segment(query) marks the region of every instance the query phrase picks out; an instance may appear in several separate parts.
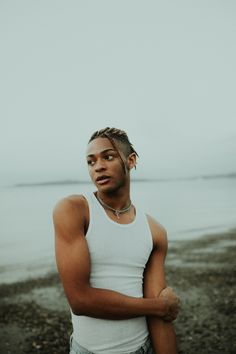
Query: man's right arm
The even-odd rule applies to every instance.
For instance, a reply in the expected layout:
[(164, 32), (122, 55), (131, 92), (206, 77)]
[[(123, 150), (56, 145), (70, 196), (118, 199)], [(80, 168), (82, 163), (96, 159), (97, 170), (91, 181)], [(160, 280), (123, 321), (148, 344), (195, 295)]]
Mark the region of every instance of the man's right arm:
[(55, 247), (57, 266), (67, 299), (74, 314), (107, 319), (113, 319), (117, 320), (143, 316), (156, 316), (161, 317), (166, 316), (170, 307), (165, 303), (161, 297), (157, 297), (146, 299), (127, 296), (112, 290), (93, 288), (90, 284), (90, 258), (89, 251), (85, 235), (85, 231), (86, 218), (85, 213), (87, 205), (83, 197), (78, 196), (64, 199), (56, 205), (53, 213), (53, 217), (55, 232)]

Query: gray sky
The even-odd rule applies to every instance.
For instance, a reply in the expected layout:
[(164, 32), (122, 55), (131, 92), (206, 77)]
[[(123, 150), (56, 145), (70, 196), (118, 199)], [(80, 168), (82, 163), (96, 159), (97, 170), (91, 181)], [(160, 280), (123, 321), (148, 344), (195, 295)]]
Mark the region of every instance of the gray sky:
[(0, 145), (1, 183), (10, 183), (85, 178), (87, 174), (84, 156), (88, 138), (95, 130), (108, 126), (115, 126), (126, 130), (140, 156), (136, 177), (171, 177), (230, 172), (236, 169), (236, 1), (203, 0), (187, 1), (95, 1), (35, 1), (1, 1), (0, 3), (1, 76), (1, 116)]

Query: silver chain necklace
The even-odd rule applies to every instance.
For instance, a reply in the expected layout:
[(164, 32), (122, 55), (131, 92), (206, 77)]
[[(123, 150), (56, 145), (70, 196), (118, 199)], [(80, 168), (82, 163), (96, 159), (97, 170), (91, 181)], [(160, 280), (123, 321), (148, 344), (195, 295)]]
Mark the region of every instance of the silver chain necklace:
[(113, 211), (113, 212), (119, 220), (119, 215), (129, 211), (130, 210), (132, 206), (132, 202), (130, 200), (130, 204), (126, 207), (121, 209), (115, 209), (111, 207), (105, 203), (99, 198), (98, 194), (97, 193), (97, 198), (100, 203), (103, 207), (108, 209), (112, 211)]

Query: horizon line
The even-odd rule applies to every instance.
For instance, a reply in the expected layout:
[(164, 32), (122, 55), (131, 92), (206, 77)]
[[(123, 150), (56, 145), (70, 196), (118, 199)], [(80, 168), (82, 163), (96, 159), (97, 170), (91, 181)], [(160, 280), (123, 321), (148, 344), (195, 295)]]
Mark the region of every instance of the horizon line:
[[(236, 178), (236, 172), (229, 172), (231, 173), (219, 174), (215, 174), (203, 175), (184, 177), (166, 177), (144, 178), (132, 178), (131, 181), (134, 182), (155, 182), (180, 181), (187, 180), (208, 179), (229, 178)], [(17, 183), (10, 186), (13, 187), (27, 187), (40, 186), (61, 185), (83, 184), (88, 184), (93, 183), (89, 180), (90, 179), (86, 180), (62, 179), (64, 180), (57, 180), (37, 182), (27, 182)]]

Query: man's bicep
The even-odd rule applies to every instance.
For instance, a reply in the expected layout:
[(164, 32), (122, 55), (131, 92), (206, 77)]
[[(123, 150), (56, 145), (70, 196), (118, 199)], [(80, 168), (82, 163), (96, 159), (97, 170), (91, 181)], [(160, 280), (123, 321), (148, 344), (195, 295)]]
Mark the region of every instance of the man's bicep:
[(56, 261), (61, 280), (67, 297), (71, 307), (77, 301), (78, 297), (85, 288), (89, 286), (90, 272), (90, 259), (89, 252), (83, 229), (83, 224), (78, 223), (77, 215), (73, 215), (73, 210), (67, 210), (62, 213), (59, 210), (54, 213), (55, 243), (55, 247)]
[(90, 271), (90, 260), (88, 248), (87, 243), (84, 236), (78, 236), (78, 240), (69, 243), (62, 238), (58, 235), (56, 235), (55, 246), (56, 256), (56, 260), (59, 273), (64, 286), (68, 284), (68, 285), (73, 287), (85, 285), (89, 283)]
[(164, 260), (156, 250), (155, 249), (152, 253), (145, 269), (144, 276), (144, 297), (154, 297), (158, 296), (161, 291), (166, 287), (165, 273), (164, 264)]
[(153, 220), (149, 218), (149, 222), (152, 234), (153, 240), (153, 250), (151, 254), (145, 269), (144, 276), (144, 297), (153, 297), (158, 296), (161, 291), (166, 287), (165, 270), (165, 260), (167, 252), (167, 235), (165, 229), (158, 224)]

